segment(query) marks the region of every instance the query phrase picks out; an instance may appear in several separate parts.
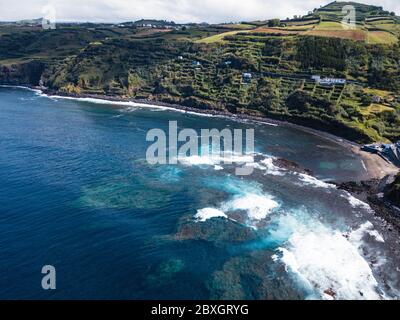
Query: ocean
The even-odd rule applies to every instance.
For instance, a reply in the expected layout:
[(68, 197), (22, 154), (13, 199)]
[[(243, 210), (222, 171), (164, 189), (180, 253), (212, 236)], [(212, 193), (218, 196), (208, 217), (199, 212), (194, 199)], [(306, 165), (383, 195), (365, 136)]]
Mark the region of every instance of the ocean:
[[(342, 190), (338, 190), (331, 182), (356, 180), (366, 176), (362, 160), (346, 148), (324, 138), (284, 125), (262, 124), (174, 111), (167, 108), (114, 103), (89, 99), (67, 99), (45, 96), (39, 92), (20, 88), (0, 87), (0, 299), (392, 299), (400, 297), (399, 257), (395, 243), (399, 236), (396, 231), (387, 232), (385, 224), (368, 205)], [(236, 176), (232, 165), (218, 164), (209, 159), (190, 158), (176, 165), (150, 165), (146, 160), (146, 151), (150, 144), (145, 137), (149, 130), (159, 128), (168, 132), (169, 121), (177, 121), (179, 128), (254, 129), (257, 158), (253, 173), (248, 176)], [(56, 290), (42, 289), (42, 268), (47, 265), (55, 266), (56, 274)], [(312, 171), (313, 176), (276, 165), (276, 158), (284, 158)]]

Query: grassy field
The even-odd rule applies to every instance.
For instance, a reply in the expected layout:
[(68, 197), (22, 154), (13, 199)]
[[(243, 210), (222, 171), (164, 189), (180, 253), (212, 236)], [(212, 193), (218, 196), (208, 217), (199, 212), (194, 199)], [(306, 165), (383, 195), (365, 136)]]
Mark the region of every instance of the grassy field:
[(293, 35), (301, 34), (303, 32), (301, 31), (291, 29), (294, 27), (288, 28), (274, 28), (264, 27), (260, 27), (250, 31), (250, 33), (261, 33), (259, 34), (266, 33), (264, 34), (288, 35), (292, 34)]
[(374, 103), (369, 106), (364, 108), (361, 108), (361, 112), (363, 115), (368, 116), (371, 114), (379, 114), (385, 112), (385, 111), (390, 112), (396, 112), (396, 110), (395, 109), (382, 104), (376, 104)]
[(394, 24), (392, 23), (388, 24), (384, 23), (386, 24), (379, 24), (372, 26), (375, 28), (380, 30), (385, 31), (394, 35), (398, 38), (400, 37), (400, 24)]
[(225, 32), (215, 35), (201, 39), (196, 41), (196, 43), (200, 43), (209, 44), (219, 42), (223, 42), (225, 37), (235, 35), (242, 32), (248, 32), (252, 30), (248, 30), (244, 29), (245, 30), (240, 30)]
[(360, 41), (366, 41), (367, 39), (367, 33), (363, 30), (346, 30), (342, 29), (338, 30), (334, 30), (330, 29), (326, 30), (321, 30), (315, 29), (305, 33), (304, 35), (313, 36), (329, 37), (345, 39)]
[(236, 23), (234, 24), (224, 24), (218, 25), (221, 27), (227, 29), (234, 29), (247, 30), (255, 28), (257, 26), (253, 25), (244, 23)]
[(365, 92), (363, 93), (379, 96), (383, 98), (387, 98), (393, 95), (393, 93), (389, 91), (382, 90), (369, 88), (365, 88), (363, 91)]
[(338, 22), (328, 21), (321, 21), (320, 23), (315, 26), (315, 30), (343, 30), (343, 26), (342, 24)]
[(372, 44), (394, 44), (398, 42), (398, 38), (392, 34), (388, 32), (382, 31), (370, 31), (367, 33), (367, 37), (366, 39), (367, 43)]

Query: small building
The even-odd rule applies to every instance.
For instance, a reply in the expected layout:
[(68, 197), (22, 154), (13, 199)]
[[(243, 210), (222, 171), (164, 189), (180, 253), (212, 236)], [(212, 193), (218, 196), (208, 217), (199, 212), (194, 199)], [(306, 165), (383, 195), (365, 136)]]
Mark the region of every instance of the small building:
[(321, 78), (322, 77), (318, 75), (314, 75), (310, 78), (316, 82), (320, 82)]
[(370, 145), (366, 145), (362, 146), (361, 150), (364, 151), (372, 153), (377, 154), (382, 151), (382, 149), (379, 145), (375, 144), (368, 144)]
[(346, 80), (345, 79), (329, 78), (324, 78), (319, 81), (320, 84), (332, 85), (337, 84), (345, 84), (346, 82)]
[(380, 103), (382, 99), (380, 96), (373, 96), (372, 101), (374, 103)]
[(385, 145), (385, 147), (383, 151), (382, 150), (383, 155), (387, 157), (390, 161), (397, 165), (399, 165), (400, 163), (400, 157), (398, 153), (398, 150), (395, 145), (389, 144), (387, 145)]
[(321, 76), (317, 75), (313, 75), (311, 78), (311, 79), (320, 84), (325, 85), (343, 84), (346, 84), (347, 80), (346, 79), (334, 78), (321, 78)]
[(246, 83), (250, 83), (252, 79), (252, 77), (253, 77), (251, 73), (244, 73), (242, 74), (243, 82)]
[(198, 61), (194, 61), (196, 60), (192, 61), (192, 65), (195, 67), (200, 67), (201, 65), (202, 64)]
[(400, 140), (398, 143), (392, 144), (380, 143), (365, 145), (362, 148), (362, 150), (368, 152), (376, 154), (380, 156), (387, 161), (392, 163), (400, 167)]

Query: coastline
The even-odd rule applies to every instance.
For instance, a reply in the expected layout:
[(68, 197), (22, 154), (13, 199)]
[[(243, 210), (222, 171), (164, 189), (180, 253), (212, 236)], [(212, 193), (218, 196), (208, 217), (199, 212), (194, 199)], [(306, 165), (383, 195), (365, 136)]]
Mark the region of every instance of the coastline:
[[(385, 198), (380, 196), (384, 191), (386, 187), (394, 178), (399, 173), (400, 169), (393, 164), (388, 162), (378, 155), (366, 152), (361, 150), (361, 145), (356, 143), (323, 131), (284, 121), (241, 114), (234, 114), (227, 112), (220, 112), (213, 110), (204, 110), (154, 101), (126, 99), (109, 96), (65, 94), (30, 86), (5, 86), (31, 90), (48, 98), (69, 99), (108, 104), (130, 107), (134, 106), (141, 107), (146, 106), (201, 116), (214, 117), (220, 117), (236, 121), (240, 121), (253, 122), (259, 124), (290, 127), (312, 134), (348, 149), (351, 153), (360, 158), (366, 171), (365, 176), (360, 177), (347, 182), (338, 182), (332, 181), (337, 187), (347, 191), (356, 198), (367, 203), (372, 208), (376, 215), (385, 221), (384, 226), (388, 231), (393, 229), (400, 230), (400, 220), (394, 212), (395, 210), (392, 204)], [(285, 165), (288, 165), (287, 160), (282, 159)]]
[(285, 121), (262, 117), (244, 114), (234, 114), (227, 111), (221, 111), (195, 108), (174, 104), (167, 103), (159, 101), (135, 99), (104, 95), (84, 94), (68, 94), (35, 86), (26, 85), (22, 86), (12, 85), (1, 85), (1, 87), (19, 88), (32, 90), (53, 98), (76, 99), (89, 99), (86, 101), (94, 100), (110, 102), (124, 106), (149, 106), (161, 108), (169, 110), (204, 116), (215, 117), (222, 117), (237, 121), (247, 121), (269, 125), (276, 125), (290, 127), (312, 134), (340, 145), (346, 148), (356, 155), (360, 157), (364, 165), (366, 172), (367, 180), (378, 179), (382, 179), (388, 176), (393, 176), (399, 173), (400, 169), (393, 164), (388, 162), (379, 156), (371, 153), (366, 152), (361, 150), (361, 145), (357, 143), (323, 131)]

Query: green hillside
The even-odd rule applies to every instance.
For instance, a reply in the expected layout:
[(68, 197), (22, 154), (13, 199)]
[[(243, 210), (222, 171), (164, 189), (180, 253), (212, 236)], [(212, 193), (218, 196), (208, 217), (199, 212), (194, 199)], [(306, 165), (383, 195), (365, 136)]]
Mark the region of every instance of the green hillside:
[[(95, 94), (172, 103), (198, 108), (250, 114), (285, 120), (324, 130), (359, 142), (400, 140), (400, 49), (397, 17), (379, 7), (358, 5), (363, 15), (356, 30), (345, 30), (339, 22), (341, 11), (339, 3), (333, 3), (304, 17), (282, 21), (276, 20), (215, 25), (195, 24), (179, 25), (165, 22), (149, 27), (145, 25), (159, 23), (155, 20), (143, 20), (136, 23), (112, 24), (61, 24), (54, 30), (41, 31), (40, 27), (0, 24), (0, 83), (43, 85), (53, 90), (71, 94)], [(322, 85), (310, 78), (314, 75), (347, 79), (347, 84)]]
[(344, 16), (347, 15), (342, 12), (342, 8), (345, 6), (354, 6), (356, 13), (356, 19), (358, 23), (362, 23), (366, 21), (364, 20), (380, 17), (388, 17), (392, 14), (388, 11), (384, 10), (384, 8), (379, 6), (368, 5), (355, 2), (335, 1), (331, 3), (318, 9), (313, 14), (319, 16), (324, 20), (342, 21)]

